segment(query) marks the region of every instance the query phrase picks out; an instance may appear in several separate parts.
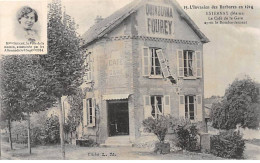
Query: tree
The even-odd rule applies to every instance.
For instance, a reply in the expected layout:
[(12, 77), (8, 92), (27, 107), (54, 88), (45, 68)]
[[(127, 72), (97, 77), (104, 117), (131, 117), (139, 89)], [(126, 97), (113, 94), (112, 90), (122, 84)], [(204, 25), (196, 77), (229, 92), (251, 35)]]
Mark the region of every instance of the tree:
[(30, 55), (26, 56), (26, 55), (19, 60), (23, 63), (18, 67), (24, 72), (19, 76), (18, 80), (20, 81), (21, 85), (20, 89), (20, 93), (22, 97), (19, 102), (20, 103), (20, 107), (25, 114), (26, 114), (28, 131), (28, 151), (30, 155), (31, 153), (31, 137), (30, 118), (30, 114), (33, 113), (37, 113), (41, 111), (43, 111), (51, 107), (55, 101), (54, 97), (47, 94), (49, 88), (48, 87), (49, 80), (45, 72), (39, 63), (39, 56), (35, 55)]
[(9, 133), (9, 137), (10, 149), (13, 149), (12, 142), (12, 136), (11, 127), (12, 121), (18, 121), (23, 119), (24, 117), (23, 113), (19, 105), (19, 101), (22, 97), (19, 93), (19, 89), (21, 86), (21, 84), (17, 77), (18, 77), (19, 74), (22, 74), (22, 71), (17, 64), (18, 62), (19, 64), (19, 58), (16, 56), (5, 56), (1, 58), (1, 69), (0, 67), (1, 73), (0, 72), (1, 78), (1, 86), (0, 84), (1, 91), (0, 89), (1, 97), (1, 115), (0, 119), (1, 121), (1, 125), (6, 125), (0, 127), (8, 127)]
[(84, 69), (83, 62), (84, 64), (84, 56), (80, 48), (80, 39), (76, 31), (76, 25), (73, 19), (64, 12), (62, 14), (62, 6), (60, 1), (56, 0), (48, 5), (49, 10), (48, 13), (48, 54), (41, 56), (41, 64), (45, 70), (48, 74), (50, 90), (48, 93), (51, 96), (55, 96), (60, 112), (60, 132), (62, 155), (63, 160), (65, 157), (64, 133), (63, 129), (64, 118), (62, 109), (61, 104), (61, 97), (70, 95), (75, 94), (78, 87), (82, 84)]
[[(16, 89), (6, 89), (6, 93), (5, 91), (4, 94), (11, 94), (15, 96), (11, 104), (15, 106), (20, 112), (23, 116), (22, 119), (27, 119), (28, 125), (27, 123), (28, 129), (28, 152), (31, 153), (31, 143), (30, 114), (35, 112), (37, 113), (40, 111), (46, 110), (48, 108), (54, 103), (54, 98), (46, 93), (48, 90), (48, 80), (49, 80), (46, 76), (46, 74), (39, 63), (39, 57), (36, 55), (24, 55), (20, 56), (12, 56), (9, 58), (12, 61), (9, 68), (14, 71), (7, 71), (8, 67), (4, 67), (4, 71), (8, 72), (5, 75), (12, 75), (12, 79), (8, 78), (6, 79), (5, 84), (12, 83), (12, 87)], [(11, 96), (7, 96), (7, 101), (13, 98)], [(8, 108), (10, 107), (5, 107)], [(17, 116), (16, 119), (17, 120)]]
[(223, 129), (236, 129), (236, 126), (239, 125), (243, 128), (249, 128), (254, 129), (259, 127), (260, 117), (260, 111), (258, 98), (257, 94), (256, 83), (248, 77), (245, 79), (239, 80), (237, 79), (226, 89), (224, 97), (222, 101), (212, 105), (212, 111), (211, 115), (214, 128)]

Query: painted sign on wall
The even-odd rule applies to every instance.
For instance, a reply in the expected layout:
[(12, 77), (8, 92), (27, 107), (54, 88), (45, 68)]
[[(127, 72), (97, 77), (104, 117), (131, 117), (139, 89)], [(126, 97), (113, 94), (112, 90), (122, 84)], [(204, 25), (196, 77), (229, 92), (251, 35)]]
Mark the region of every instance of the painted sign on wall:
[(147, 35), (155, 37), (157, 36), (170, 38), (173, 36), (174, 32), (173, 12), (173, 8), (170, 6), (159, 4), (151, 4), (149, 3), (145, 5), (146, 24), (147, 34)]
[(125, 68), (124, 59), (122, 53), (122, 51), (118, 50), (112, 50), (111, 52), (106, 55), (106, 75), (106, 88), (112, 88), (123, 87), (127, 87), (126, 82), (127, 84), (126, 72)]

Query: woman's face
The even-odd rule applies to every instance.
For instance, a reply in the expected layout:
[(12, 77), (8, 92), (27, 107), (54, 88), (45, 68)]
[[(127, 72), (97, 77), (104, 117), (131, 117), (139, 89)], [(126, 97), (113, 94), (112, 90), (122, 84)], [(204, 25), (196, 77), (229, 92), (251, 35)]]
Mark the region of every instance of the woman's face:
[(20, 19), (20, 23), (23, 28), (27, 30), (31, 30), (35, 22), (35, 16), (33, 12), (29, 13)]

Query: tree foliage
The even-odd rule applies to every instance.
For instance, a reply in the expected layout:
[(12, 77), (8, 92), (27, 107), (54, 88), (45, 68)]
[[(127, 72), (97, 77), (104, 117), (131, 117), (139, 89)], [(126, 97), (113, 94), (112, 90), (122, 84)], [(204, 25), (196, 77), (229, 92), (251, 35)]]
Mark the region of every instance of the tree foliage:
[(83, 102), (82, 104), (83, 95), (82, 90), (79, 89), (75, 95), (68, 96), (68, 103), (70, 104), (70, 108), (67, 119), (67, 126), (68, 126), (66, 130), (68, 131), (66, 132), (72, 132), (76, 131), (77, 126), (83, 121)]
[[(18, 80), (19, 77), (23, 72), (19, 65), (21, 64), (20, 58), (16, 56), (3, 56), (1, 59), (1, 69), (0, 67), (1, 73), (1, 122), (10, 121), (20, 120), (23, 118), (23, 114), (21, 109), (19, 105), (19, 102), (22, 97), (20, 93), (19, 94), (21, 86), (22, 88), (22, 83)], [(5, 123), (0, 123), (3, 124)]]
[(3, 57), (2, 63), (1, 84), (1, 100), (3, 109), (2, 110), (1, 119), (21, 120), (24, 116), (24, 113), (28, 113), (37, 112), (45, 110), (49, 107), (54, 103), (54, 98), (53, 98), (47, 94), (49, 88), (48, 85), (49, 80), (46, 75), (39, 63), (39, 56), (35, 55), (23, 55), (21, 56), (7, 56)]
[(50, 88), (49, 94), (59, 98), (64, 95), (73, 95), (80, 84), (81, 86), (84, 67), (83, 65), (84, 61), (84, 56), (80, 49), (80, 39), (76, 31), (77, 26), (73, 19), (68, 15), (64, 12), (63, 14), (62, 11), (61, 1), (56, 0), (49, 4), (48, 21), (48, 51), (47, 55), (41, 55), (41, 63), (47, 73), (49, 80), (50, 78), (49, 84)]
[(237, 80), (237, 79), (226, 89), (224, 97), (222, 101), (218, 103), (213, 104), (212, 109), (211, 116), (213, 127), (219, 129), (235, 129), (238, 124), (243, 128), (249, 128), (253, 129), (259, 127), (260, 117), (260, 111), (258, 98), (257, 93), (256, 84), (251, 78), (245, 78), (247, 79)]

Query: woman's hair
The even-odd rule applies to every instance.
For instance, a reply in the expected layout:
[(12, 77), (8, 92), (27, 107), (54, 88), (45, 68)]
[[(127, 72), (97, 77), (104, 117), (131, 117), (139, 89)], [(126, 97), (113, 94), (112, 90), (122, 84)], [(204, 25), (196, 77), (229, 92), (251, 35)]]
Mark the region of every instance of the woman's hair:
[(26, 6), (22, 7), (17, 13), (17, 19), (20, 24), (20, 19), (26, 15), (32, 12), (34, 13), (35, 18), (35, 22), (39, 21), (38, 20), (38, 15), (36, 11), (30, 7)]

